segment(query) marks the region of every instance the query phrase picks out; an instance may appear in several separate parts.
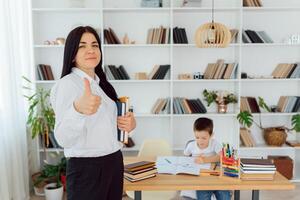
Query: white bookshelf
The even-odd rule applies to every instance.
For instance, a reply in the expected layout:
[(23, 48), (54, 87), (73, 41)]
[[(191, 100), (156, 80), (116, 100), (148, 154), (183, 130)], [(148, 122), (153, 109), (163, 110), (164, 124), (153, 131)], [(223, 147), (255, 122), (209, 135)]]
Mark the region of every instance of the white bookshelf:
[[(58, 37), (66, 37), (70, 30), (79, 25), (89, 25), (99, 30), (102, 41), (103, 64), (124, 65), (132, 79), (136, 72), (150, 72), (155, 64), (171, 64), (170, 80), (114, 80), (110, 81), (120, 96), (125, 95), (130, 97), (137, 121), (137, 127), (132, 137), (136, 145), (130, 149), (124, 149), (125, 154), (128, 151), (137, 151), (145, 138), (165, 138), (172, 146), (174, 151), (182, 151), (187, 141), (193, 138), (192, 126), (195, 119), (201, 116), (213, 118), (215, 127), (215, 136), (222, 142), (229, 142), (239, 149), (242, 156), (288, 155), (295, 160), (295, 166), (294, 181), (300, 180), (300, 148), (266, 146), (259, 130), (254, 127), (252, 131), (258, 144), (255, 148), (240, 147), (239, 134), (239, 125), (236, 119), (240, 106), (230, 104), (226, 114), (217, 114), (215, 105), (208, 108), (208, 114), (179, 115), (174, 113), (156, 115), (149, 113), (157, 98), (174, 97), (200, 98), (205, 105), (202, 94), (203, 89), (217, 90), (221, 89), (228, 90), (240, 96), (262, 96), (269, 105), (276, 105), (280, 95), (300, 95), (300, 79), (242, 79), (238, 78), (227, 80), (177, 80), (177, 74), (182, 73), (204, 72), (207, 64), (222, 58), (227, 62), (239, 62), (238, 73), (246, 72), (250, 75), (270, 75), (278, 63), (300, 61), (300, 44), (286, 44), (287, 38), (292, 34), (300, 33), (300, 28), (296, 19), (300, 18), (300, 0), (262, 0), (264, 7), (242, 7), (242, 0), (215, 0), (215, 21), (223, 23), (230, 28), (242, 29), (265, 30), (275, 42), (270, 44), (243, 44), (240, 34), (237, 43), (230, 44), (227, 48), (200, 49), (195, 46), (194, 33), (201, 24), (211, 21), (211, 0), (202, 0), (201, 6), (193, 7), (181, 7), (175, 6), (175, 0), (164, 1), (170, 5), (160, 8), (141, 8), (138, 0), (85, 0), (84, 7), (71, 7), (70, 0), (32, 0), (32, 16), (34, 40), (35, 66), (42, 63), (51, 65), (55, 79), (59, 79), (62, 65), (64, 45), (44, 45), (45, 40), (54, 40)], [(171, 27), (177, 26), (185, 28), (187, 33), (189, 44), (172, 44), (173, 38), (171, 33), (171, 44), (146, 44), (147, 29), (160, 26)], [(112, 27), (120, 39), (127, 33), (131, 41), (135, 40), (137, 44), (123, 45), (116, 45), (104, 44), (103, 35), (103, 28)], [(277, 125), (281, 123), (288, 125), (293, 113), (262, 113), (263, 125), (268, 126)], [(51, 88), (55, 81), (43, 81), (35, 79), (36, 85)], [(57, 152), (57, 149), (47, 149), (46, 152)], [(40, 149), (38, 155), (39, 157), (45, 153)], [(258, 120), (258, 114), (254, 114), (254, 119)]]

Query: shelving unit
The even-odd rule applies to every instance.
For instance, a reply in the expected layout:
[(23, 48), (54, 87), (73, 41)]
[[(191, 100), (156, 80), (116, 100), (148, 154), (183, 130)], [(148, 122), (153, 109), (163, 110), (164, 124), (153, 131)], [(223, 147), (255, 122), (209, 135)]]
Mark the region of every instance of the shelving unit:
[[(239, 147), (239, 124), (236, 119), (239, 109), (239, 104), (229, 106), (228, 114), (217, 114), (215, 105), (208, 108), (208, 114), (179, 115), (174, 113), (155, 115), (149, 113), (157, 98), (175, 97), (200, 98), (204, 104), (202, 93), (203, 89), (218, 90), (223, 89), (234, 93), (238, 96), (262, 96), (269, 105), (276, 105), (280, 95), (300, 95), (300, 79), (241, 79), (239, 75), (236, 79), (224, 80), (177, 80), (177, 74), (184, 73), (204, 72), (207, 64), (215, 62), (220, 58), (225, 59), (225, 62), (239, 62), (238, 73), (245, 72), (251, 75), (270, 75), (278, 63), (300, 61), (300, 44), (288, 44), (284, 42), (291, 34), (300, 33), (300, 27), (296, 24), (300, 14), (300, 2), (296, 0), (262, 0), (264, 7), (242, 7), (242, 0), (215, 0), (215, 21), (223, 23), (229, 27), (238, 29), (240, 33), (242, 29), (265, 30), (275, 42), (270, 44), (244, 44), (239, 33), (237, 42), (229, 45), (229, 47), (220, 49), (198, 49), (194, 43), (194, 33), (201, 24), (211, 21), (211, 0), (202, 0), (201, 7), (175, 7), (175, 1), (166, 1), (171, 6), (159, 8), (140, 8), (139, 1), (131, 0), (86, 0), (83, 8), (74, 8), (70, 6), (71, 0), (32, 0), (32, 7), (35, 61), (35, 66), (42, 63), (51, 65), (56, 80), (60, 77), (64, 45), (43, 45), (45, 40), (54, 40), (58, 37), (66, 37), (70, 30), (80, 25), (90, 25), (98, 30), (102, 39), (102, 53), (103, 64), (124, 65), (132, 79), (136, 72), (150, 72), (155, 64), (171, 64), (170, 80), (110, 80), (120, 96), (125, 95), (130, 97), (137, 121), (137, 127), (132, 137), (136, 145), (130, 149), (123, 149), (124, 153), (138, 150), (143, 140), (149, 138), (165, 138), (172, 146), (174, 151), (181, 151), (188, 140), (193, 139), (192, 127), (194, 120), (201, 116), (213, 118), (215, 127), (215, 137), (222, 142), (227, 142), (239, 149), (240, 155), (247, 156), (288, 155), (295, 160), (295, 180), (300, 182), (300, 148), (284, 147), (269, 147), (265, 145), (259, 130), (254, 127), (252, 131), (259, 146), (252, 148)], [(158, 27), (161, 25), (172, 28), (178, 26), (186, 29), (189, 44), (172, 44), (173, 38), (171, 33), (171, 44), (146, 44), (147, 32), (149, 28)], [(103, 30), (108, 27), (112, 27), (120, 39), (127, 33), (131, 41), (135, 40), (137, 44), (123, 45), (116, 45), (104, 44)], [(279, 122), (289, 125), (290, 118), (293, 113), (261, 113), (264, 125), (271, 126)], [(55, 81), (42, 81), (35, 79), (36, 86), (51, 88)], [(44, 153), (41, 148), (38, 152), (38, 157), (42, 159)], [(47, 152), (56, 152), (56, 149), (48, 149)], [(254, 113), (254, 120), (258, 119), (259, 115)]]

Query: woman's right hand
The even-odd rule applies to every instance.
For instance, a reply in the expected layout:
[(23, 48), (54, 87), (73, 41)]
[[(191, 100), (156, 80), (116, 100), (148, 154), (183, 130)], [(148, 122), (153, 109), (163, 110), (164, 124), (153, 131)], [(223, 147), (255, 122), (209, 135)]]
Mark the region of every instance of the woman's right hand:
[(101, 103), (101, 97), (96, 95), (93, 95), (90, 87), (90, 83), (88, 79), (86, 78), (84, 78), (84, 91), (83, 95), (74, 101), (74, 106), (75, 110), (82, 114), (89, 115), (96, 113)]

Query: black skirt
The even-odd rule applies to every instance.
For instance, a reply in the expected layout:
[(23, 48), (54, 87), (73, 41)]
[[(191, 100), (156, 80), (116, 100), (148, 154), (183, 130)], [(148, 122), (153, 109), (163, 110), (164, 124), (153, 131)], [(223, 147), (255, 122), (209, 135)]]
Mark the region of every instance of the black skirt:
[(98, 157), (78, 158), (73, 157), (68, 160), (67, 167), (67, 199), (70, 200), (121, 200), (123, 191), (123, 175), (124, 169), (122, 152), (120, 150), (116, 152), (105, 156)]

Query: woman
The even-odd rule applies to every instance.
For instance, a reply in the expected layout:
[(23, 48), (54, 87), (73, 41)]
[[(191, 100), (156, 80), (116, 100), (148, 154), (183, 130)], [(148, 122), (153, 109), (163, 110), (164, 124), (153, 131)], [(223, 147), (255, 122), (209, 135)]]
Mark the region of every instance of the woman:
[(107, 80), (102, 68), (102, 58), (100, 40), (96, 32), (93, 28), (88, 26), (84, 27), (78, 27), (71, 31), (67, 37), (64, 52), (63, 68), (61, 78), (52, 89), (50, 99), (56, 115), (56, 120), (54, 133), (58, 142), (64, 149), (64, 153), (66, 157), (70, 157), (67, 167), (67, 196), (69, 200), (80, 200), (85, 199), (94, 200), (99, 199), (118, 200), (122, 198), (123, 184), (123, 158), (120, 150), (122, 145), (117, 139), (117, 127), (122, 130), (129, 132), (133, 130), (136, 125), (133, 113), (127, 113), (122, 117), (117, 117), (117, 106), (116, 108), (117, 95), (113, 87)]

